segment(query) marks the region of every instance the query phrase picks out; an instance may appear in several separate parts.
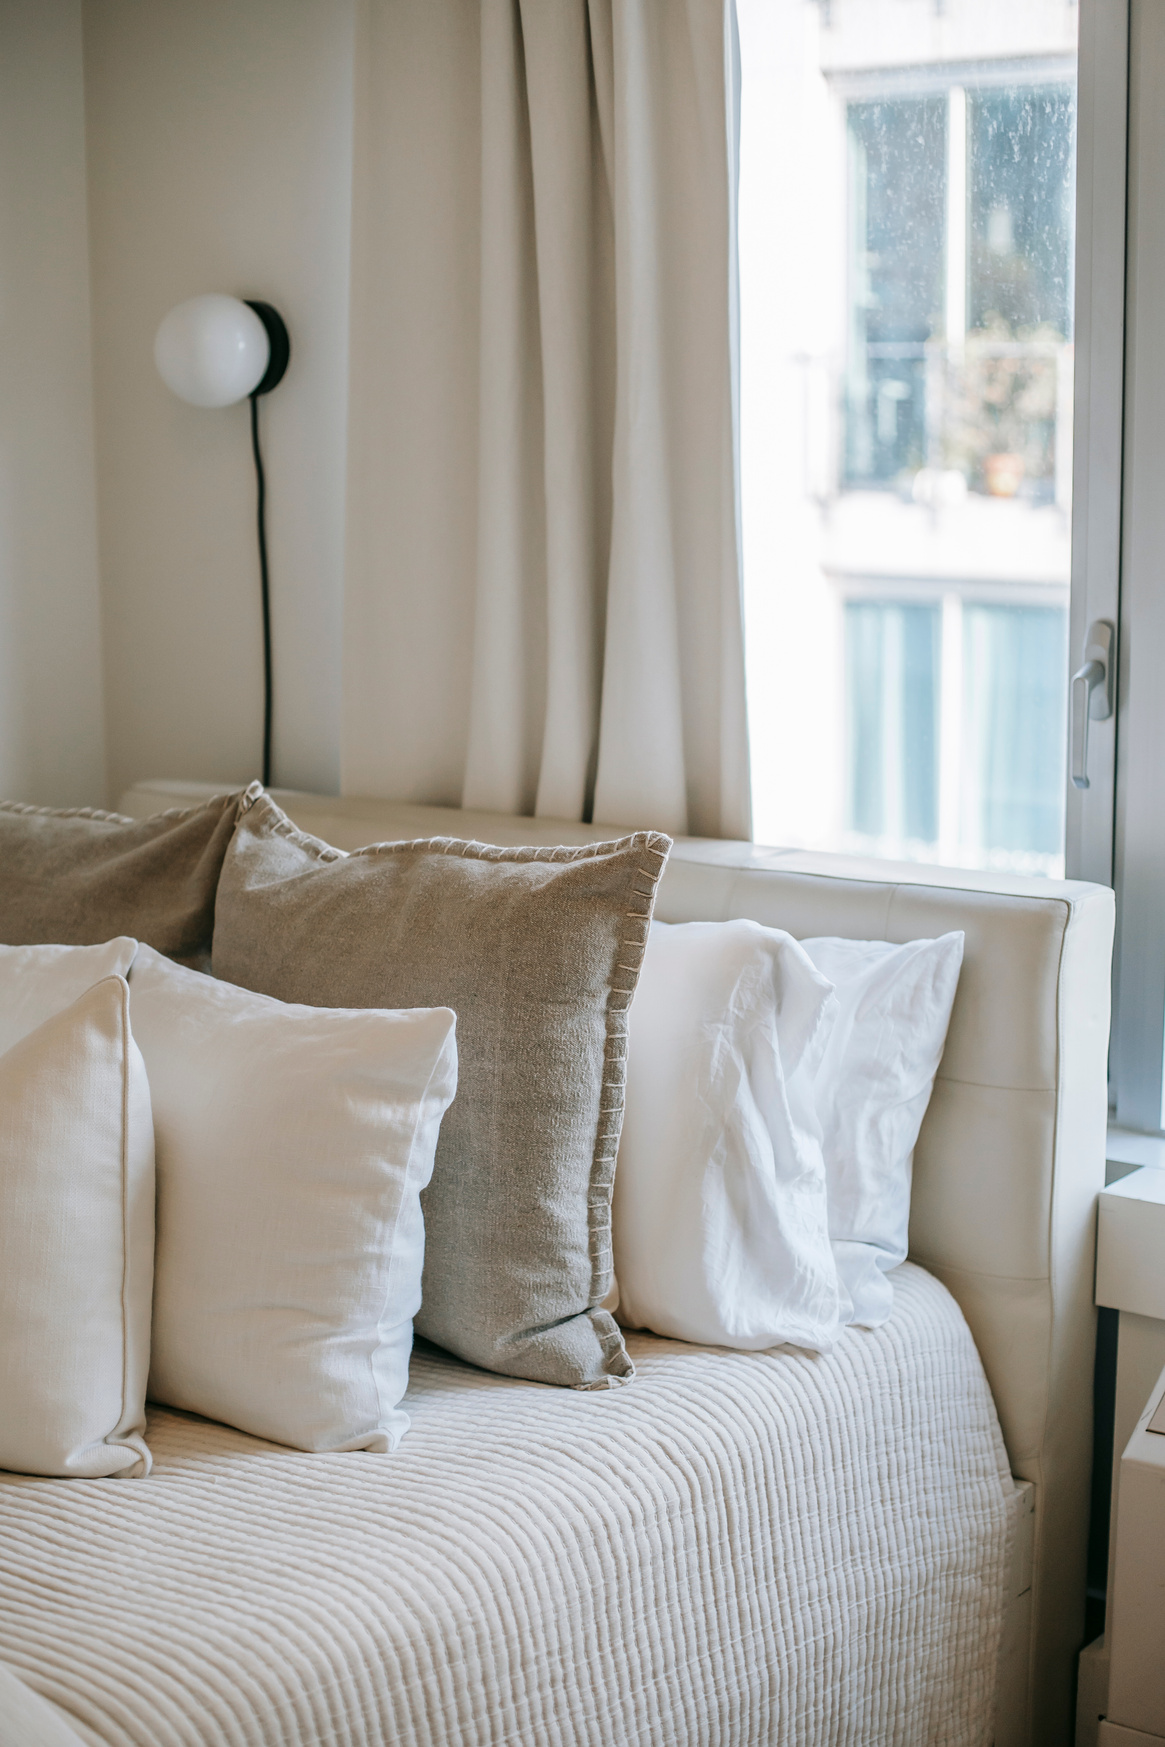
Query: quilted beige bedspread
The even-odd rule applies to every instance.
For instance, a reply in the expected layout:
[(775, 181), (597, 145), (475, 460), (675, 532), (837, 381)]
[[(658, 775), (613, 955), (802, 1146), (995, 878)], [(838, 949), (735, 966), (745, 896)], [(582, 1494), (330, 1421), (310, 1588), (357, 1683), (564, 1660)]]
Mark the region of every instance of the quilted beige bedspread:
[(611, 1393), (579, 1393), (495, 1377), (426, 1351), (413, 1358), (412, 1429), (396, 1454), (300, 1455), (174, 1412), (151, 1412), (155, 1470), (147, 1480), (47, 1481), (0, 1475), (0, 1662), (56, 1708), (36, 1706), (86, 1742), (130, 1747), (306, 1747), (384, 1743), (447, 1747), (789, 1744), (794, 1747), (988, 1743), (1004, 1588), (1011, 1484), (988, 1389), (962, 1316), (938, 1282), (909, 1264), (898, 1272), (895, 1316), (878, 1332), (850, 1331), (834, 1355), (736, 1354), (632, 1336), (638, 1379)]

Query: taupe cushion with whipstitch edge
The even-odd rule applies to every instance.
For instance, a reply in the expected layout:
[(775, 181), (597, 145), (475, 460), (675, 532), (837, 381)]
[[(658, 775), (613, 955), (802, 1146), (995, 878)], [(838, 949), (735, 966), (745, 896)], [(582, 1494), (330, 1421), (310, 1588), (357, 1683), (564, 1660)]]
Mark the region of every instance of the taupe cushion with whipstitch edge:
[(458, 1093), (442, 1124), (433, 1179), (423, 1198), (427, 1252), (417, 1332), (480, 1366), (539, 1381), (602, 1389), (633, 1374), (618, 1326), (601, 1304), (612, 1283), (610, 1202), (623, 1109), (628, 1010), (639, 975), (654, 899), (671, 840), (654, 832), (583, 847), (505, 848), (444, 838), (370, 846), (348, 855), (300, 831), (266, 794), (246, 801), (226, 856), (217, 898), (213, 974), (283, 1000), (324, 1006), (449, 1007), (457, 1014)]
[(223, 859), (235, 823), (241, 793), (220, 794), (198, 806), (136, 819), (90, 809), (48, 809), (16, 803), (0, 803), (0, 942), (9, 945), (57, 944), (90, 945), (129, 935), (195, 968), (205, 968), (209, 960), (216, 889)]

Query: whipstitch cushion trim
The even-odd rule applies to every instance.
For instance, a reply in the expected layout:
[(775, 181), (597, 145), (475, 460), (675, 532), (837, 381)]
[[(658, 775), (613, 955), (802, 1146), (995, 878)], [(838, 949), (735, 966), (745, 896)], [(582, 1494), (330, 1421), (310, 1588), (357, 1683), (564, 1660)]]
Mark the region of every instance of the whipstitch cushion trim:
[[(158, 820), (178, 820), (192, 816), (216, 805), (224, 803), (237, 791), (224, 790), (186, 807), (174, 807), (160, 811), (147, 817), (123, 815), (113, 811), (89, 807), (57, 808), (13, 801), (0, 801), (0, 813), (31, 815), (64, 819), (77, 818), (127, 825), (151, 823)], [(240, 803), (240, 810), (251, 805), (264, 792), (261, 784), (255, 781), (246, 789)]]
[[(368, 862), (416, 855), (433, 855), (502, 866), (540, 865), (570, 867), (622, 856), (623, 909), (609, 914), (617, 934), (610, 944), (611, 957), (603, 960), (602, 1057), (596, 1064), (595, 1120), (585, 1181), (580, 1182), (578, 1258), (588, 1269), (578, 1280), (583, 1289), (569, 1315), (586, 1315), (603, 1354), (603, 1376), (575, 1387), (605, 1388), (634, 1375), (617, 1323), (602, 1304), (613, 1282), (611, 1202), (625, 1094), (629, 1011), (646, 948), (654, 896), (672, 841), (662, 833), (647, 830), (596, 844), (504, 846), (453, 837), (417, 838), (371, 844), (349, 852), (333, 846), (295, 825), (268, 796), (252, 795), (240, 805), (240, 821), (251, 813), (257, 830), (295, 845), (315, 865)], [(535, 1319), (500, 1342), (510, 1350), (556, 1323)], [(271, 866), (272, 886), (301, 877), (294, 871)], [(229, 956), (220, 974), (233, 975)], [(585, 1249), (581, 1224), (585, 1197)], [(285, 994), (276, 981), (267, 991)], [(243, 962), (260, 963), (245, 951)], [(265, 884), (261, 873), (255, 891)]]

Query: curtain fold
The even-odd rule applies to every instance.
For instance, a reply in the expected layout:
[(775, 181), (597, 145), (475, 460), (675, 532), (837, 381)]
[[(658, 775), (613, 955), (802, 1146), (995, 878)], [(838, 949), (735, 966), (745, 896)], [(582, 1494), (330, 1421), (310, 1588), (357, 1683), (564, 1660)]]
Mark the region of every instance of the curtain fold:
[[(735, 396), (735, 42), (731, 0), (367, 0), (357, 134), (344, 771), (344, 788), (504, 810), (747, 837), (750, 823), (739, 552)], [(462, 151), (435, 140), (422, 101), (426, 91), (437, 114), (458, 114)], [(412, 324), (426, 368), (447, 377), (423, 396)], [(460, 276), (457, 296), (430, 271), (435, 257)], [(412, 490), (384, 470), (405, 453)], [(476, 306), (467, 358), (465, 319)]]

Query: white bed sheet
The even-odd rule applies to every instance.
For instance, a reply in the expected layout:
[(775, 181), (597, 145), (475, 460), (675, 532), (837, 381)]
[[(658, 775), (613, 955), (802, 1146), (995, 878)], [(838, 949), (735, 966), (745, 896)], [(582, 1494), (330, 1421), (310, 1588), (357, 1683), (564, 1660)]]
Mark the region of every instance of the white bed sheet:
[(632, 1335), (637, 1381), (615, 1392), (577, 1393), (490, 1376), (428, 1351), (415, 1354), (409, 1400), (414, 1426), (395, 1455), (300, 1455), (175, 1412), (151, 1411), (154, 1474), (141, 1481), (47, 1481), (0, 1475), (0, 1660), (59, 1708), (83, 1741), (110, 1747), (500, 1746), (514, 1742), (594, 1747), (795, 1743), (797, 1747), (979, 1747), (990, 1740), (1012, 1489), (992, 1402), (963, 1316), (937, 1281), (910, 1264), (897, 1271), (894, 1316), (878, 1331), (850, 1330), (832, 1355), (729, 1353)]

